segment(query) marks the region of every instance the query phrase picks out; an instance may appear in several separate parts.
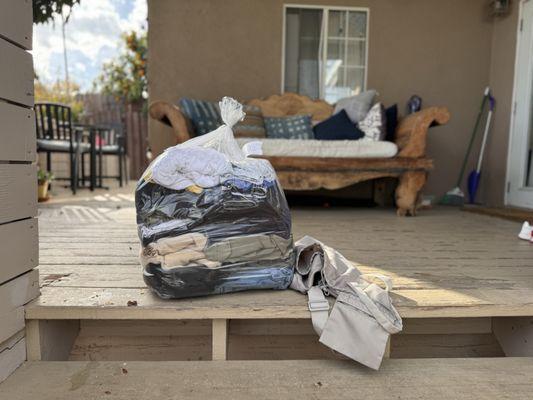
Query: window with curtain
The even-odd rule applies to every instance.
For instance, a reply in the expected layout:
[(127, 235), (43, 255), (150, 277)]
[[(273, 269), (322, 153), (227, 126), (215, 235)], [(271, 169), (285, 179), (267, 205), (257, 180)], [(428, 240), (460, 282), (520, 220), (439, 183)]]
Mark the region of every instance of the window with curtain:
[(321, 8), (297, 6), (286, 6), (285, 11), (285, 18), (284, 91), (302, 94), (314, 98), (321, 98), (333, 104), (341, 98), (350, 96), (365, 90), (367, 67), (367, 35), (368, 11), (363, 9), (351, 9)]

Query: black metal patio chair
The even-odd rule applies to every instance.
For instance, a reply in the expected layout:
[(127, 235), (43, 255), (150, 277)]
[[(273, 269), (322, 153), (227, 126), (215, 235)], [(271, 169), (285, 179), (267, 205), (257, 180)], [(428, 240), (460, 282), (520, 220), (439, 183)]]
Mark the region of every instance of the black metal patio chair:
[[(117, 179), (121, 188), (127, 175), (126, 156), (126, 138), (121, 124), (109, 124), (111, 125), (99, 126), (93, 127), (95, 134), (95, 147), (98, 160), (98, 186), (103, 188), (103, 179), (107, 178)], [(103, 175), (103, 161), (105, 156), (116, 156), (118, 159), (118, 176), (107, 175)]]
[(58, 153), (69, 154), (69, 164), (70, 176), (67, 178), (55, 178), (58, 179), (66, 179), (70, 180), (70, 188), (75, 195), (78, 185), (78, 163), (79, 155), (90, 152), (90, 144), (82, 142), (81, 138), (81, 134), (72, 123), (72, 115), (70, 107), (62, 104), (54, 103), (36, 103), (34, 107), (35, 111), (37, 142), (37, 152), (46, 153), (46, 163), (47, 171), (51, 172), (52, 164), (52, 153)]

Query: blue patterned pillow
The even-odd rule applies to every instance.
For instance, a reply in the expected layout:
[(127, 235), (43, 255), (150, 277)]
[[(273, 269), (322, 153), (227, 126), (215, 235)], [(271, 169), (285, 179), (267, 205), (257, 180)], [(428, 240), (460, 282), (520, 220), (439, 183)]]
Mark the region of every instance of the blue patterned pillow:
[(222, 123), (219, 107), (218, 103), (192, 99), (182, 98), (179, 102), (180, 108), (185, 115), (190, 119), (194, 130), (197, 136), (205, 134), (219, 127)]
[(313, 139), (314, 137), (312, 125), (311, 115), (295, 115), (297, 116), (275, 117), (264, 117), (264, 121), (266, 130), (266, 134), (268, 138), (299, 139)]

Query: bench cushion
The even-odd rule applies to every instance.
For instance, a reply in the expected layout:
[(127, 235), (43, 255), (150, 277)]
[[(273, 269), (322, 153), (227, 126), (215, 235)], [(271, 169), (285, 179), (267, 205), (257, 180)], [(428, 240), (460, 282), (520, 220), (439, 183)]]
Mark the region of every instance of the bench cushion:
[[(278, 139), (259, 139), (263, 144), (263, 155), (268, 156), (299, 157), (340, 158), (389, 158), (393, 157), (397, 154), (398, 149), (395, 143), (382, 141), (342, 140), (323, 141), (318, 140)], [(258, 140), (253, 138), (238, 138), (239, 146), (251, 141)]]
[(107, 154), (118, 154), (120, 149), (119, 145), (103, 145), (101, 151), (102, 149), (102, 153)]
[[(37, 147), (39, 151), (62, 152), (70, 152), (70, 142), (67, 140), (59, 140), (37, 139)], [(81, 143), (81, 151), (86, 152), (90, 151), (90, 144), (86, 143)], [(76, 149), (78, 143), (73, 143), (73, 148)]]

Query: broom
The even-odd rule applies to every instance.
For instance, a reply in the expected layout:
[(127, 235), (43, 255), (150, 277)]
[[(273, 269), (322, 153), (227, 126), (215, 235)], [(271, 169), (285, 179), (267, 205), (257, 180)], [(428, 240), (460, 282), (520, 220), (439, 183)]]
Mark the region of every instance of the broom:
[(441, 204), (445, 205), (460, 206), (464, 205), (464, 200), (465, 196), (463, 192), (460, 187), (463, 179), (467, 164), (481, 119), (485, 106), (490, 95), (490, 89), (488, 86), (485, 90), (479, 113), (478, 113), (473, 131), (470, 140), (463, 162), (457, 182), (456, 186), (445, 194), (441, 200)]
[(491, 124), (491, 120), (492, 116), (495, 106), (495, 100), (489, 93), (489, 102), (490, 106), (484, 133), (481, 147), (477, 165), (476, 169), (472, 171), (468, 177), (468, 186), (469, 200), (470, 204), (474, 204), (481, 176), (481, 168), (487, 139)]

